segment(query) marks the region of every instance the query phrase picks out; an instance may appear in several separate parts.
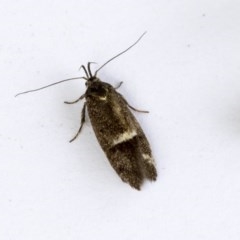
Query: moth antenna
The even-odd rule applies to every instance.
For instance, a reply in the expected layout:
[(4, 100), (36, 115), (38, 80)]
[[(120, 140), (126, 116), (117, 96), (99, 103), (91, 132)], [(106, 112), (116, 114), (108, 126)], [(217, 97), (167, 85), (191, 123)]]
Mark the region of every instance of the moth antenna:
[(96, 76), (99, 71), (100, 70), (106, 65), (113, 60), (126, 52), (136, 45), (142, 38), (147, 32), (145, 31), (138, 39), (137, 41), (133, 43), (133, 44), (123, 51), (113, 57), (106, 62), (100, 67), (95, 71), (94, 76)]
[(65, 82), (73, 80), (83, 79), (87, 80), (87, 78), (85, 77), (78, 77), (74, 78), (71, 78), (59, 81), (45, 86), (35, 89), (22, 92), (19, 93), (14, 96), (16, 97), (20, 95), (32, 92), (38, 91), (52, 86), (55, 85)]

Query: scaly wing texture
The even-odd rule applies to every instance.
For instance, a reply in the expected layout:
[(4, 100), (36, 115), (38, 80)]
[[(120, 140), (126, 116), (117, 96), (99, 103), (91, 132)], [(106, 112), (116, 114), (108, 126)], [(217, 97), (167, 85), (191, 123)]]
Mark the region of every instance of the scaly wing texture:
[(123, 181), (128, 183), (133, 187), (139, 190), (145, 177), (150, 180), (156, 180), (157, 174), (149, 143), (139, 124), (129, 109), (124, 98), (118, 93), (115, 90), (112, 86), (107, 85), (108, 89), (108, 93), (107, 98), (102, 101), (96, 98), (87, 97), (87, 104), (89, 116), (97, 138), (101, 146), (112, 166)]

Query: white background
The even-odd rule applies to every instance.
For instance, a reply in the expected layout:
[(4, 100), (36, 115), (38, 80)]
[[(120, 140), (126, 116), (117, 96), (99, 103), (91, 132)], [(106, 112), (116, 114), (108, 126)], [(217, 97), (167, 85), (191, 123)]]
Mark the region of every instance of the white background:
[[(0, 137), (0, 240), (33, 240), (119, 239), (123, 240), (132, 239), (193, 240), (197, 239), (240, 240), (240, 48), (240, 2), (232, 0), (140, 0), (128, 1), (104, 0), (32, 1), (2, 0), (0, 6), (0, 110), (1, 114)], [(112, 169), (96, 140), (88, 119), (80, 137), (72, 144), (68, 142), (79, 128), (82, 103), (66, 106), (62, 101), (75, 99), (85, 92), (84, 80), (65, 83), (42, 91), (13, 98), (16, 93), (46, 85), (70, 77), (82, 76), (83, 72), (78, 71), (79, 66), (90, 61), (98, 62), (98, 66), (133, 43), (146, 29), (148, 33), (139, 44), (99, 72), (99, 77), (115, 86), (121, 81), (125, 82), (119, 90), (135, 108), (150, 110), (150, 114), (136, 114), (152, 146), (159, 175), (157, 182), (145, 182), (140, 193), (122, 182)]]

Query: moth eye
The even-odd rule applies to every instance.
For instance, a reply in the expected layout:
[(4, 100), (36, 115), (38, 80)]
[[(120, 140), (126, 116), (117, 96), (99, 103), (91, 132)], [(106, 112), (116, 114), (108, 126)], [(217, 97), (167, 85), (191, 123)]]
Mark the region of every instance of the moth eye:
[(92, 93), (95, 93), (99, 91), (100, 90), (96, 87), (92, 87), (91, 90)]

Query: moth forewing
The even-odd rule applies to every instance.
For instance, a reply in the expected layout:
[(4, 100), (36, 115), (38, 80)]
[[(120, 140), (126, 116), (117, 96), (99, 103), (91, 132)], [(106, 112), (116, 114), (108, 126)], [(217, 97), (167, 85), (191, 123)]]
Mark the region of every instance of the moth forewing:
[(123, 181), (128, 183), (133, 187), (139, 190), (144, 178), (156, 181), (157, 173), (149, 144), (139, 124), (129, 109), (127, 101), (109, 84), (101, 81), (99, 79), (89, 85), (85, 94), (87, 108), (90, 120), (99, 143), (112, 166)]

